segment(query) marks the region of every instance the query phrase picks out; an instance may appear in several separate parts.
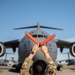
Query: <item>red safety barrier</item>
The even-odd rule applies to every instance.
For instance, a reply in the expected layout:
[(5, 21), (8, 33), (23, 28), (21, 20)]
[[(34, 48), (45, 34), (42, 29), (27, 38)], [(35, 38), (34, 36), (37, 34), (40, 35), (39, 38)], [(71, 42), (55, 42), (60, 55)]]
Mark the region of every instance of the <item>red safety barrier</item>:
[[(43, 45), (54, 38), (55, 36), (55, 34), (54, 34), (50, 36), (40, 43), (40, 47), (42, 45)], [(38, 41), (27, 32), (26, 31), (26, 36), (30, 38), (31, 40), (37, 44), (39, 43)]]

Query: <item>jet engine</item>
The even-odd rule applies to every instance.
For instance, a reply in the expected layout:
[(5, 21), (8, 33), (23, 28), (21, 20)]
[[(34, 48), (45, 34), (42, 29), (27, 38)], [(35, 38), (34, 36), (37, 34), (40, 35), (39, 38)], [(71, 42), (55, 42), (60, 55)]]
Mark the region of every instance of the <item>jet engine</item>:
[(4, 55), (6, 51), (5, 48), (5, 47), (1, 42), (0, 45), (0, 57)]
[(75, 57), (75, 43), (73, 43), (70, 49), (70, 54)]

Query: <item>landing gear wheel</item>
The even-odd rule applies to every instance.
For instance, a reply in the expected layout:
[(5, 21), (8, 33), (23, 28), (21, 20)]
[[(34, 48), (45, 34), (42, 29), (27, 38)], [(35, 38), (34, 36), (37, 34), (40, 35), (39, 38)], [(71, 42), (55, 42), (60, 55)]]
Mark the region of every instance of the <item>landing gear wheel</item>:
[(58, 72), (59, 70), (60, 72), (60, 68), (61, 68), (59, 64), (57, 67)]

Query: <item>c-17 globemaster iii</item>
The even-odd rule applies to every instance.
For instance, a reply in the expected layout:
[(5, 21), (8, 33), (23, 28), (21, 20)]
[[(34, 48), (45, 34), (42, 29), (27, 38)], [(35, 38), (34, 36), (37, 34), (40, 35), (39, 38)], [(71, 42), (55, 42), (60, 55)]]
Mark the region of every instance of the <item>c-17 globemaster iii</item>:
[[(32, 48), (35, 43), (26, 36), (25, 36), (21, 39), (20, 39), (4, 42), (0, 42), (0, 57), (4, 55), (6, 52), (6, 48), (12, 48), (14, 53), (16, 50), (17, 47), (18, 49), (18, 58), (19, 62), (16, 66), (15, 64), (16, 69), (21, 68), (21, 66), (26, 57), (29, 55)], [(52, 58), (54, 62), (56, 61), (57, 57), (57, 48), (60, 48), (60, 52), (64, 52), (63, 51), (64, 48), (68, 48), (70, 52), (71, 55), (75, 57), (75, 42), (70, 42), (57, 39), (51, 39), (53, 40), (49, 41), (45, 44), (48, 48), (48, 51)], [(38, 42), (41, 42), (50, 36), (47, 32), (40, 30), (40, 28), (50, 29), (59, 30), (63, 30), (61, 29), (52, 27), (44, 26), (43, 26), (38, 23), (36, 24), (38, 25), (23, 27), (19, 28), (15, 28), (15, 30), (23, 29), (36, 28), (38, 29), (29, 32), (34, 38), (38, 40)], [(45, 61), (45, 57), (41, 50), (39, 50), (35, 56), (34, 55), (33, 61), (41, 60)]]

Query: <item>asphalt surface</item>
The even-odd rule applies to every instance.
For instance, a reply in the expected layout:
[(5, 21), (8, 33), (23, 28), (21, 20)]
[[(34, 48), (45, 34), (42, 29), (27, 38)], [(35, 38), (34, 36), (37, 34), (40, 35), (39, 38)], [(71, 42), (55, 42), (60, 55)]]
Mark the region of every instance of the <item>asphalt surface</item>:
[[(15, 69), (10, 67), (11, 66), (0, 66), (0, 75), (20, 75), (20, 72), (16, 72), (16, 70)], [(71, 65), (73, 66), (64, 66), (63, 69), (62, 67), (60, 71), (57, 71), (57, 75), (75, 75), (75, 65)]]

